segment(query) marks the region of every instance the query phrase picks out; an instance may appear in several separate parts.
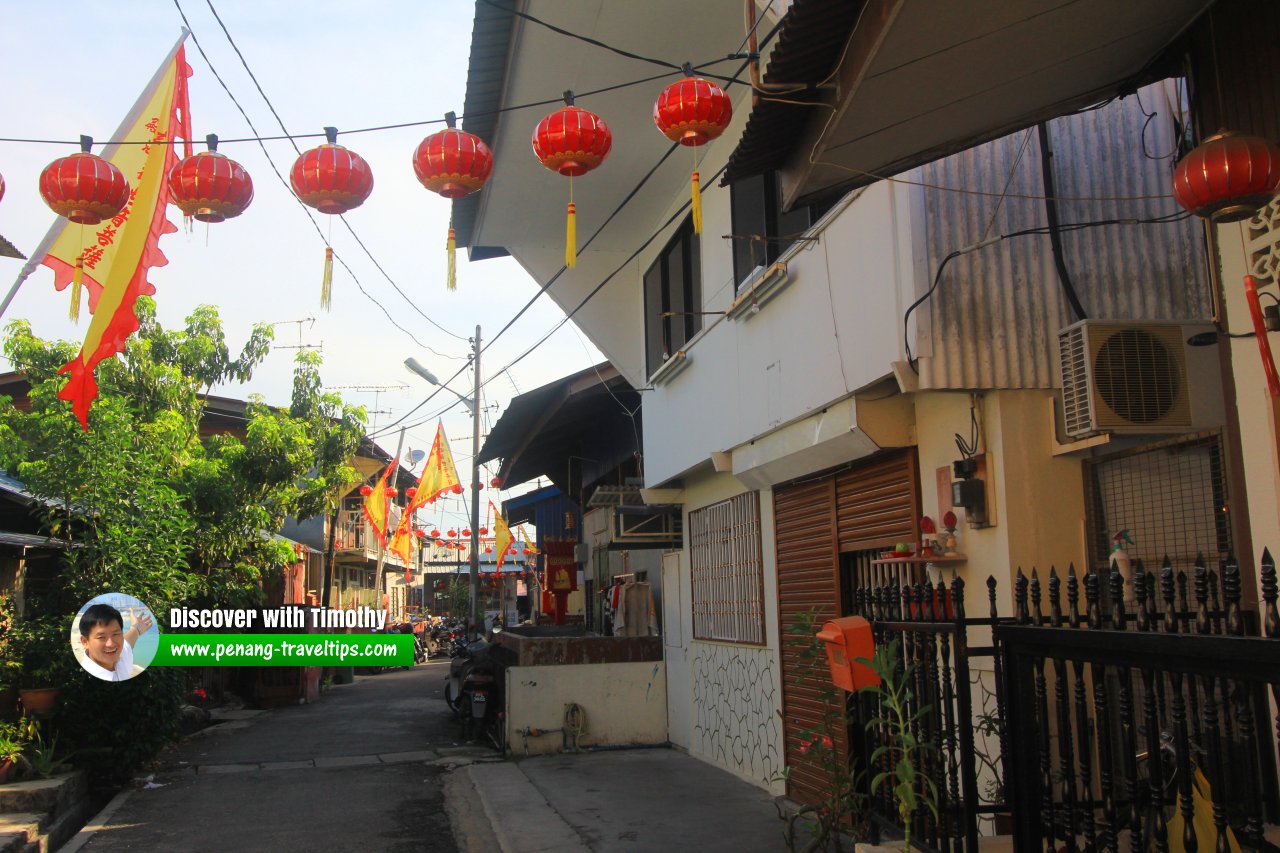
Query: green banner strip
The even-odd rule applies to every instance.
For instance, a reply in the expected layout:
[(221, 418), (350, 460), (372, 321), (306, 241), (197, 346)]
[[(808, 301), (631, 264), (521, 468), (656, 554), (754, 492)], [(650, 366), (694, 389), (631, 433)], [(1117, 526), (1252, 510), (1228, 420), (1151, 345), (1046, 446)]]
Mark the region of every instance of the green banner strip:
[(411, 666), (414, 661), (414, 641), (411, 635), (381, 634), (376, 635), (318, 634), (162, 634), (152, 666)]

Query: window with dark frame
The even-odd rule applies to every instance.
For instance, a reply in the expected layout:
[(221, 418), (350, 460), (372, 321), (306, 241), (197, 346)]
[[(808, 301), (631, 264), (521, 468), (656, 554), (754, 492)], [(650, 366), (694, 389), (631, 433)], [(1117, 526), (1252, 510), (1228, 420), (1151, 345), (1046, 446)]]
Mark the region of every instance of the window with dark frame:
[(734, 277), (738, 286), (748, 279), (756, 268), (769, 266), (834, 204), (835, 198), (818, 203), (794, 206), (790, 212), (782, 212), (780, 184), (777, 173), (771, 171), (734, 181), (730, 186)]
[(668, 359), (682, 348), (702, 327), (700, 238), (693, 230), (692, 218), (688, 217), (678, 228), (675, 234), (644, 275), (646, 362), (649, 375), (655, 373)]
[(760, 645), (764, 643), (764, 601), (763, 572), (758, 493), (749, 492), (689, 513), (690, 553), (693, 623), (694, 639), (725, 641)]

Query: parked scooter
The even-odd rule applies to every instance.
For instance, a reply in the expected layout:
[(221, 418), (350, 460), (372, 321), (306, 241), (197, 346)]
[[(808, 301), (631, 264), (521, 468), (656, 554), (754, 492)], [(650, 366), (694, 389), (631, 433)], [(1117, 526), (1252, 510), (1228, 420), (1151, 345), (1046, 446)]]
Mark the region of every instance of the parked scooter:
[(461, 721), (464, 737), (471, 740), (479, 733), (485, 734), (500, 750), (505, 748), (504, 704), (502, 693), (502, 669), (493, 656), (494, 646), (483, 640), (477, 640), (464, 646), (451, 662), (449, 678), (445, 690), (445, 700)]

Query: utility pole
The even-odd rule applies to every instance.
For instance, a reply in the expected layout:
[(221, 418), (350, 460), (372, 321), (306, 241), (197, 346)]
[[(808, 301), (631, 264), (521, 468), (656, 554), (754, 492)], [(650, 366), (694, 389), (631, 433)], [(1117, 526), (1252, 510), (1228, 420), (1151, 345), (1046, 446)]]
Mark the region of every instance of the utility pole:
[(473, 344), (474, 389), (472, 410), (473, 420), (472, 461), (472, 495), (470, 573), (469, 579), (470, 595), (470, 623), (479, 629), (483, 624), (479, 616), (479, 568), (480, 478), (479, 455), (480, 451), (481, 373), (480, 365), (481, 345), (481, 327), (477, 324)]

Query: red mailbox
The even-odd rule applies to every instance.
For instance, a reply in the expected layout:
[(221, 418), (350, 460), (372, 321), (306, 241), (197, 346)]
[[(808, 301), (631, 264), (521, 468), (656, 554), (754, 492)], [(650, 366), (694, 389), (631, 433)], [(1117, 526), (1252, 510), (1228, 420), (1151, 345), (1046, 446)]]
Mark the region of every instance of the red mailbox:
[(879, 683), (879, 678), (868, 665), (855, 662), (860, 658), (870, 659), (875, 655), (874, 641), (870, 624), (864, 617), (850, 616), (826, 622), (816, 636), (825, 643), (833, 684), (847, 691), (853, 691)]

